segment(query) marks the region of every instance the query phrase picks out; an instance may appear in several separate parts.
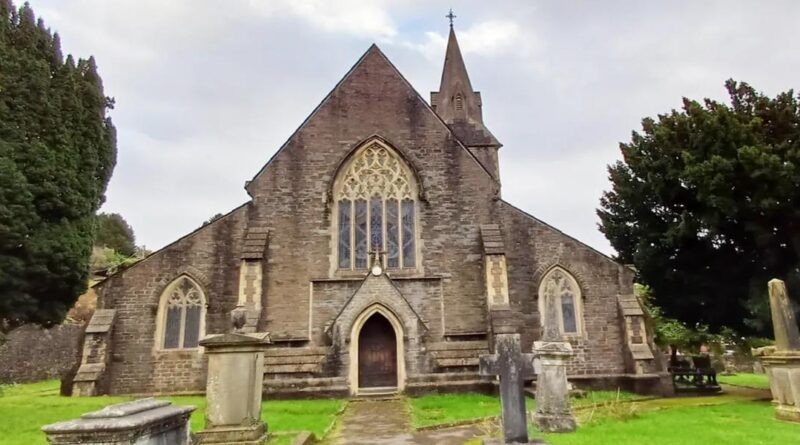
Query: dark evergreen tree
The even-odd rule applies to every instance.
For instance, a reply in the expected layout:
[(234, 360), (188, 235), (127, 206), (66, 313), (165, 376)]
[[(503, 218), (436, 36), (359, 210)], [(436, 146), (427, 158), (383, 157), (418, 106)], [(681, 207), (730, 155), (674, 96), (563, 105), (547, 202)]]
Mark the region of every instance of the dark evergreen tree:
[(94, 244), (97, 246), (110, 248), (122, 255), (129, 257), (134, 255), (136, 251), (135, 238), (133, 229), (122, 216), (116, 213), (101, 213), (97, 215), (97, 225)]
[(787, 280), (796, 300), (800, 294), (800, 111), (797, 98), (791, 90), (771, 98), (759, 93), (748, 85), (730, 80), (726, 83), (731, 105), (706, 99), (702, 104), (685, 98), (682, 110), (643, 120), (641, 133), (634, 132), (630, 143), (620, 144), (624, 160), (609, 167), (612, 190), (603, 194), (598, 212), (601, 220), (600, 228), (624, 262), (636, 264), (641, 281), (652, 289), (657, 303), (667, 315), (691, 323), (704, 323), (716, 329), (726, 326), (746, 332), (770, 335), (765, 283), (775, 277)]
[(75, 61), (62, 56), (59, 37), (44, 26), (27, 3), (17, 10), (9, 0), (0, 0), (0, 332), (23, 323), (58, 323), (87, 285), (88, 263), (94, 233), (95, 213), (104, 200), (104, 193), (116, 160), (115, 130), (107, 112), (114, 104), (106, 97), (93, 59)]

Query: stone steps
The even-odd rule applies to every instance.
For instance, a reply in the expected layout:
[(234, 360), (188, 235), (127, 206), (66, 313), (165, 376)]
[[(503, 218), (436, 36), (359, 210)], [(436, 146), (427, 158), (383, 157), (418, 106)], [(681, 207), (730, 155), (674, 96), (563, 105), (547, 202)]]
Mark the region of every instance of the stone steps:
[(427, 348), (436, 366), (441, 369), (456, 368), (476, 368), (479, 364), (479, 356), (489, 353), (488, 341), (469, 341), (455, 342), (451, 341), (449, 342), (439, 342), (428, 345)]
[(427, 350), (433, 352), (433, 351), (456, 350), (488, 350), (488, 341), (447, 341), (445, 342), (437, 342), (426, 345)]

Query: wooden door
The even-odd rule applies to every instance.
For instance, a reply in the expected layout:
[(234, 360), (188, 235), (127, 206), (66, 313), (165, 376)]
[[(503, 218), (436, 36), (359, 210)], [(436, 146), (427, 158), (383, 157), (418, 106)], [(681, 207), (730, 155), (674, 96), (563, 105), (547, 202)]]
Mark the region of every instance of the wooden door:
[(380, 387), (397, 387), (397, 346), (394, 329), (387, 319), (379, 314), (374, 314), (364, 324), (359, 334), (359, 388)]

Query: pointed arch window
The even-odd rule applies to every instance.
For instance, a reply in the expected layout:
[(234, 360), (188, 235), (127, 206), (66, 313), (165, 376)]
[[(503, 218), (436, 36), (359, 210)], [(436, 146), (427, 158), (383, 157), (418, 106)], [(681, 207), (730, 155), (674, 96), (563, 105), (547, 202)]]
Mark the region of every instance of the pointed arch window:
[(200, 286), (193, 279), (183, 274), (167, 286), (161, 297), (159, 308), (159, 327), (157, 336), (159, 349), (167, 350), (186, 349), (193, 349), (198, 347), (200, 338), (204, 335), (206, 298)]
[(463, 97), (461, 93), (457, 93), (454, 100), (455, 104), (455, 108), (458, 112), (459, 111), (463, 110)]
[(417, 267), (416, 201), (417, 185), (411, 170), (395, 151), (378, 141), (371, 141), (358, 150), (339, 175), (334, 190), (337, 207), (337, 263), (339, 270), (358, 270), (369, 268), (369, 253), (376, 250), (384, 252), (385, 263), (384, 267), (397, 269)]
[[(542, 325), (545, 325), (546, 317), (551, 316), (557, 317), (560, 331), (563, 335), (578, 335), (582, 333), (583, 327), (583, 316), (581, 292), (579, 285), (573, 276), (563, 268), (557, 266), (552, 269), (542, 278), (539, 288), (539, 309)], [(554, 311), (547, 311), (549, 301), (553, 301)]]

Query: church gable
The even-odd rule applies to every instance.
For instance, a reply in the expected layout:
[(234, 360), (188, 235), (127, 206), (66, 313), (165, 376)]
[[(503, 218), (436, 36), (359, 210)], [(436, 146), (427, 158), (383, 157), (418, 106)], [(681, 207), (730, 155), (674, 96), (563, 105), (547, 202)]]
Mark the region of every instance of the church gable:
[(366, 52), (245, 188), (255, 197), (271, 189), (269, 182), (281, 179), (283, 169), (275, 164), (294, 164), (294, 168), (312, 167), (311, 163), (322, 161), (318, 166), (330, 176), (333, 172), (331, 167), (341, 163), (351, 150), (371, 136), (377, 136), (395, 145), (411, 163), (427, 170), (447, 167), (436, 165), (436, 160), (444, 155), (463, 157), (462, 162), (475, 165), (466, 165), (459, 169), (472, 175), (486, 176), (489, 181), (496, 182), (475, 156), (466, 149), (448, 127), (391, 63), (375, 44)]

